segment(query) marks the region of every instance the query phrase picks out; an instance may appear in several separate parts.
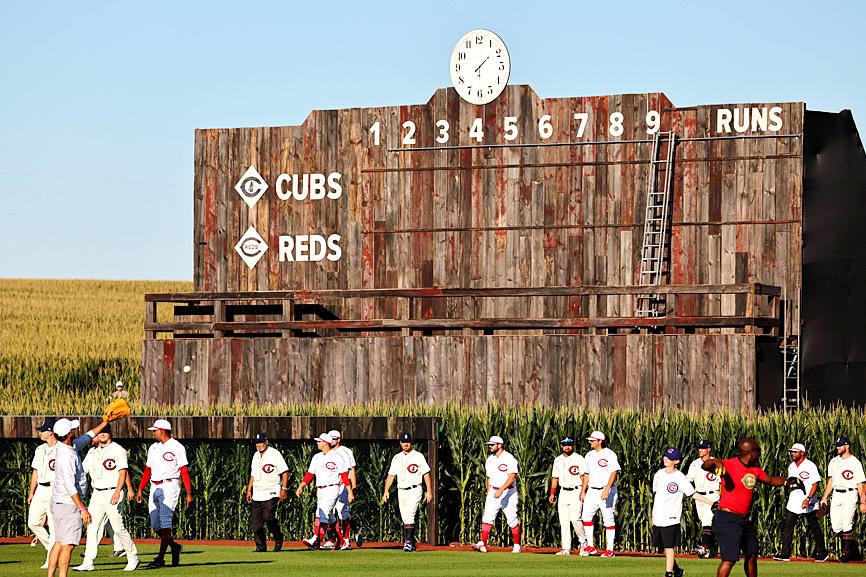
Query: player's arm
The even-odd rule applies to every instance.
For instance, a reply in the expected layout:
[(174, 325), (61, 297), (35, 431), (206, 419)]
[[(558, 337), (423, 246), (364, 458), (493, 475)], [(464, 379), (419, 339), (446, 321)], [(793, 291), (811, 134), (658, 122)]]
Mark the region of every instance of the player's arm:
[(36, 488), (38, 485), (38, 472), (36, 469), (32, 469), (29, 491), (28, 500), (26, 501), (30, 504), (35, 494)]
[(288, 495), (287, 491), (288, 491), (289, 476), (288, 471), (284, 471), (280, 477), (281, 481), (280, 494), (280, 500), (282, 501), (287, 499)]
[[(516, 482), (517, 473), (510, 473), (505, 481), (499, 489), (494, 492), (494, 497), (498, 499), (502, 494)], [(488, 484), (489, 486), (489, 479)]]
[(111, 498), (110, 503), (115, 506), (120, 500), (122, 492), (127, 482), (128, 478), (128, 473), (127, 469), (120, 469), (118, 477), (118, 481), (114, 492)]
[(580, 476), (582, 481), (581, 486), (581, 490), (579, 498), (582, 503), (585, 498), (588, 488), (588, 479), (589, 477), (587, 472)]
[(191, 504), (194, 499), (192, 492), (192, 488), (191, 481), (187, 465), (182, 465), (179, 470), (186, 492), (185, 500), (187, 504)]
[(701, 464), (701, 468), (705, 471), (717, 473), (721, 476), (719, 472), (724, 469), (724, 464), (722, 460), (717, 458), (711, 458)]
[(695, 501), (703, 503), (712, 506), (714, 502), (704, 496), (696, 492), (691, 495), (691, 496)]
[(833, 477), (831, 476), (827, 478), (827, 482), (820, 502), (823, 504), (827, 504), (831, 493), (833, 488)]
[(424, 474), (423, 478), (425, 483), (426, 491), (426, 500), (429, 504), (433, 499), (433, 494), (431, 477), (429, 472)]
[(558, 477), (551, 477), (551, 486), (549, 492), (549, 503), (553, 504), (555, 502), (555, 498), (556, 490), (558, 486)]
[(395, 478), (393, 475), (389, 474), (386, 477), (384, 487), (383, 494), (381, 499), (383, 503), (389, 501), (390, 490), (392, 485)]
[(347, 488), (348, 500), (350, 503), (354, 501), (354, 491), (353, 487), (349, 478), (349, 471), (344, 471), (346, 472), (341, 473), (340, 478), (344, 486)]
[(302, 493), (304, 488), (315, 478), (312, 472), (308, 471), (304, 476), (301, 482), (298, 486), (295, 493), (297, 497), (300, 497)]
[(151, 467), (146, 465), (144, 470), (142, 476), (136, 495), (136, 502), (141, 503), (143, 502), (142, 495), (143, 490), (147, 485), (150, 480), (152, 474)]
[(866, 483), (860, 483), (857, 488), (859, 496), (860, 502), (859, 509), (861, 514), (866, 514)]
[(252, 495), (253, 479), (252, 475), (251, 475), (248, 481), (245, 497), (247, 502), (251, 502), (252, 500)]
[(130, 501), (133, 499), (135, 494), (131, 480), (132, 476), (127, 468), (127, 473), (125, 481), (125, 484), (127, 492), (127, 500)]
[(780, 487), (785, 485), (787, 481), (787, 478), (778, 476), (765, 475), (763, 478), (756, 479), (763, 484), (775, 487)]
[(619, 471), (613, 471), (610, 475), (607, 483), (601, 495), (601, 500), (607, 500), (610, 494), (610, 492), (619, 475)]
[(353, 490), (357, 488), (357, 484), (356, 469), (355, 467), (351, 467), (348, 471), (348, 477), (351, 483), (351, 486)]

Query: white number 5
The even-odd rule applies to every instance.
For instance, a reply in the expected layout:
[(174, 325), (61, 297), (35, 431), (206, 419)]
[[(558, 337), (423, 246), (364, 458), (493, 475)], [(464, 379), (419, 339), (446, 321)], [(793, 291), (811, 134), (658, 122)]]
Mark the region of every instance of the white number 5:
[(504, 126), (505, 132), (504, 137), (506, 141), (512, 141), (516, 139), (518, 135), (518, 131), (517, 124), (518, 118), (511, 116), (506, 116), (504, 119)]

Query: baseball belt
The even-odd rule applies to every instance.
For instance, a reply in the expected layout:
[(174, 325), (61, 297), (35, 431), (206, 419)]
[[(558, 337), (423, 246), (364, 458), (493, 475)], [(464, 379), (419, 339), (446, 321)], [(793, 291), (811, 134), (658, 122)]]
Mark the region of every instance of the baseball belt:
[(96, 491), (104, 491), (113, 489), (113, 487), (100, 488), (94, 487), (93, 489)]
[(53, 484), (50, 482), (41, 482), (37, 485), (48, 487), (49, 487)]
[(398, 490), (408, 490), (416, 488), (422, 486), (419, 484), (414, 485), (405, 487), (398, 487)]
[(325, 488), (333, 486), (338, 486), (341, 484), (339, 483), (332, 483), (334, 484), (322, 485), (317, 485), (317, 488)]
[(697, 491), (698, 494), (703, 495), (709, 495), (716, 494), (719, 492), (717, 491)]
[(597, 490), (604, 490), (605, 487), (590, 487), (590, 489)]
[(175, 481), (178, 479), (176, 478), (171, 478), (169, 479), (162, 480), (156, 481), (158, 480), (152, 480), (152, 483), (158, 485), (169, 482)]
[(854, 491), (857, 489), (851, 488), (847, 488), (843, 489), (833, 489), (834, 492), (845, 493), (850, 491)]
[(576, 490), (576, 487), (561, 487), (559, 488), (563, 491), (571, 491)]

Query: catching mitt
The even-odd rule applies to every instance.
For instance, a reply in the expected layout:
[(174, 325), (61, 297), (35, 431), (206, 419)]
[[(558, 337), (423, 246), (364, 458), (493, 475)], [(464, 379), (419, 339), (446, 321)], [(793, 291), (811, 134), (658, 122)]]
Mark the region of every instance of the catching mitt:
[(795, 490), (799, 489), (805, 492), (805, 488), (804, 484), (800, 478), (794, 477), (788, 477), (785, 483), (785, 487), (786, 491), (791, 492)]
[(129, 405), (123, 398), (117, 398), (108, 405), (103, 415), (103, 420), (109, 422), (129, 416), (131, 412)]
[(829, 506), (825, 503), (821, 503), (815, 511), (815, 513), (816, 517), (820, 518), (826, 516), (829, 512)]

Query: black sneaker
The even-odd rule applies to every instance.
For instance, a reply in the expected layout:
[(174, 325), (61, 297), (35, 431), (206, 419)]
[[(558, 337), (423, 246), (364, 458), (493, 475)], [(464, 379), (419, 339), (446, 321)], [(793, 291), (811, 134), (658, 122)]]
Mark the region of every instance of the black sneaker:
[(180, 554), (182, 553), (183, 547), (181, 544), (175, 544), (171, 546), (171, 566), (178, 566), (180, 563)]
[(256, 553), (267, 552), (267, 549), (265, 548), (257, 548), (253, 550)]
[(166, 566), (165, 561), (160, 558), (155, 558), (144, 568), (149, 569), (153, 569), (162, 568)]
[(277, 552), (281, 551), (283, 543), (281, 542), (275, 542), (273, 550), (273, 552)]
[(364, 543), (364, 539), (363, 536), (360, 531), (358, 531), (355, 536), (355, 542), (358, 547), (362, 547)]
[(673, 572), (674, 577), (683, 577), (684, 573), (684, 568), (677, 566)]
[(777, 555), (772, 558), (772, 559), (776, 561), (789, 562), (791, 557), (782, 555)]
[(815, 562), (818, 563), (822, 563), (826, 562), (830, 560), (830, 555), (828, 554), (823, 555), (825, 556), (820, 556), (815, 558)]
[(117, 550), (112, 553), (112, 556), (118, 558), (126, 555), (126, 551), (124, 550)]

